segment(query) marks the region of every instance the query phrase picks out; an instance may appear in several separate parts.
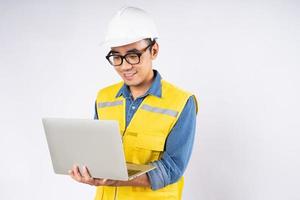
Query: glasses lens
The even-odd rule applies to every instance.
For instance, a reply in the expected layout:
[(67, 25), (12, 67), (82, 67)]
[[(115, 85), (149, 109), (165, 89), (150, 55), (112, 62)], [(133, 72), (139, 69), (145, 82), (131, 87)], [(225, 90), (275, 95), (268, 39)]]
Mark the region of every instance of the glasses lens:
[(121, 64), (122, 63), (122, 59), (121, 56), (115, 55), (110, 55), (112, 56), (108, 56), (110, 57), (108, 58), (110, 63), (111, 63), (111, 64), (116, 66)]
[(131, 64), (138, 64), (140, 61), (140, 56), (138, 54), (134, 53), (129, 53), (131, 54), (127, 54), (125, 57), (126, 61)]

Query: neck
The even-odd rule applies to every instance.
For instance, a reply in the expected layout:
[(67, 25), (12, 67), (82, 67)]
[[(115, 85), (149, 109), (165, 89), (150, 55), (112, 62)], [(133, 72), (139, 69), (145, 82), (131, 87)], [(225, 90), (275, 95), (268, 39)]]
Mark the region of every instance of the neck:
[(130, 86), (129, 88), (134, 99), (135, 99), (140, 96), (144, 95), (149, 89), (150, 88), (152, 83), (154, 80), (154, 73), (152, 69), (151, 76), (150, 74), (149, 78), (139, 85), (135, 86)]

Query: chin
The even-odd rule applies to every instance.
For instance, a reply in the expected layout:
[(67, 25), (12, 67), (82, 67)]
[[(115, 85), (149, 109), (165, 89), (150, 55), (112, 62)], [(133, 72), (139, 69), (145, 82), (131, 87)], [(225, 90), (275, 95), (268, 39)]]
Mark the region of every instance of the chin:
[(137, 81), (132, 80), (134, 81), (132, 81), (124, 80), (125, 84), (129, 86), (137, 86), (141, 84)]

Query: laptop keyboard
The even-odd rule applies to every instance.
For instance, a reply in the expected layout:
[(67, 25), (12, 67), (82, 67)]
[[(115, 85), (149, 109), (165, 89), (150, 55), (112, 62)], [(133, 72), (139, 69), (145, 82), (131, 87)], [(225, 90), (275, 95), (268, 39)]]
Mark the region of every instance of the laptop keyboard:
[(140, 170), (134, 170), (128, 169), (128, 175), (129, 177), (138, 173), (142, 171)]

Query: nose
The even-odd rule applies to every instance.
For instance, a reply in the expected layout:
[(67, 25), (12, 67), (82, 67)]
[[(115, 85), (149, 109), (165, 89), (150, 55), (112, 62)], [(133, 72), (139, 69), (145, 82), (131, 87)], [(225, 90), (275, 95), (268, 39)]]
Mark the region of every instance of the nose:
[(133, 66), (126, 61), (126, 59), (123, 59), (123, 62), (121, 66), (120, 66), (122, 70), (126, 71), (127, 70), (131, 69)]

